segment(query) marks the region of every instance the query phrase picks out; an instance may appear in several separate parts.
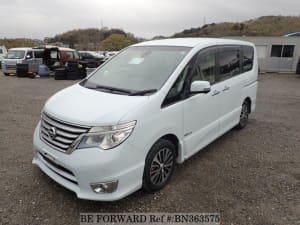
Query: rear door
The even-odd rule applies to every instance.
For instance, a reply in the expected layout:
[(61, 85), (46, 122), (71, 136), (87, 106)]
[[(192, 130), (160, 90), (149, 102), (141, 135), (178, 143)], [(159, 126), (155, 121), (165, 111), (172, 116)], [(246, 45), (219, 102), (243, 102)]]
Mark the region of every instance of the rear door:
[(44, 51), (45, 50), (41, 50), (39, 49), (40, 50), (35, 50), (34, 53), (34, 68), (33, 72), (38, 72), (39, 70), (39, 66), (43, 63)]
[(33, 50), (28, 50), (26, 53), (25, 60), (28, 65), (28, 72), (34, 72), (36, 65), (34, 64), (36, 64), (33, 52)]
[(217, 77), (217, 82), (219, 82), (221, 92), (220, 97), (220, 133), (222, 134), (230, 129), (237, 124), (239, 120), (240, 110), (241, 102), (240, 104), (240, 99), (242, 88), (245, 82), (243, 77), (239, 76), (241, 73), (241, 46), (224, 46), (219, 48), (217, 55), (217, 62), (218, 66)]
[(291, 72), (293, 69), (294, 57), (295, 45), (283, 45), (282, 53), (280, 61), (280, 72)]

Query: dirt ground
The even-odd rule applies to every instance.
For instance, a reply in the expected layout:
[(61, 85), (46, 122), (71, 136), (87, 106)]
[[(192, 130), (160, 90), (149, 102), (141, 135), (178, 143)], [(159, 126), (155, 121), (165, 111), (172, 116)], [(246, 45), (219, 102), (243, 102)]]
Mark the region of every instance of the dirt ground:
[(43, 78), (33, 79), (11, 77), (6, 77), (0, 74), (0, 225), (33, 225), (37, 224), (52, 225), (79, 224), (79, 212), (170, 212), (196, 212), (200, 213), (209, 212), (218, 212), (221, 216), (221, 224), (244, 225), (248, 224), (267, 225), (275, 224), (286, 225), (293, 225), (300, 224), (300, 79), (297, 75), (275, 74), (260, 75), (257, 105), (257, 110), (251, 115), (248, 127), (240, 131), (232, 130), (181, 165), (177, 166), (175, 173), (169, 185), (161, 191), (154, 194), (149, 194), (139, 191), (124, 199), (116, 202), (96, 202), (77, 199), (75, 194), (61, 186), (42, 173), (40, 169), (31, 164), (32, 156), (32, 134), (39, 119), (44, 102), (55, 92), (74, 83), (74, 81), (58, 81)]

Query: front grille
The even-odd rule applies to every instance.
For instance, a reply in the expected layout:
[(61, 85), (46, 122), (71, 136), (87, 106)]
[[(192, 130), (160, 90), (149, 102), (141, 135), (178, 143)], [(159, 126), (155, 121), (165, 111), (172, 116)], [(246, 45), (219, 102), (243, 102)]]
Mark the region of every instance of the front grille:
[(15, 70), (16, 70), (16, 65), (6, 65), (6, 69)]
[(90, 128), (91, 127), (77, 125), (64, 122), (49, 115), (45, 113), (42, 114), (41, 125), (41, 130), (40, 134), (41, 138), (44, 142), (57, 150), (64, 152), (67, 152), (70, 148), (73, 142), (82, 134), (87, 132)]

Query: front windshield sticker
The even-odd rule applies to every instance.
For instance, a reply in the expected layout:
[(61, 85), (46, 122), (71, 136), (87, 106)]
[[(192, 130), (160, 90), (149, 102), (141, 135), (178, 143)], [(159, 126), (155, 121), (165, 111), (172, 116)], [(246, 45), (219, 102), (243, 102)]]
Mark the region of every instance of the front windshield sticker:
[(142, 63), (144, 60), (144, 58), (133, 58), (127, 63), (130, 64), (137, 64), (135, 65)]

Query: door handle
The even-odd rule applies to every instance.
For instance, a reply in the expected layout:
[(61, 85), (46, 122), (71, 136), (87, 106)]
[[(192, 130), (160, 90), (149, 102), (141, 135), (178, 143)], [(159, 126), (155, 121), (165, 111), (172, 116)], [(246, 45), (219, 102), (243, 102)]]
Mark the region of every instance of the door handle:
[(223, 90), (223, 92), (224, 92), (230, 89), (230, 87), (226, 86), (225, 86)]
[(213, 94), (212, 95), (212, 96), (216, 96), (216, 95), (220, 94), (220, 91), (214, 90)]

